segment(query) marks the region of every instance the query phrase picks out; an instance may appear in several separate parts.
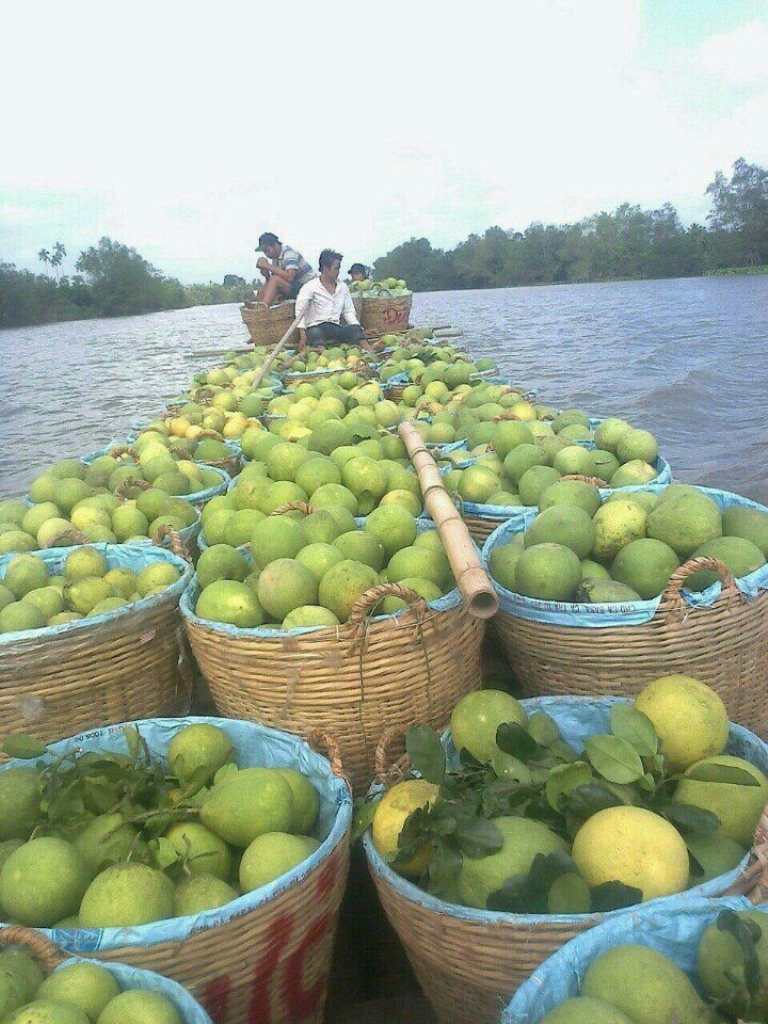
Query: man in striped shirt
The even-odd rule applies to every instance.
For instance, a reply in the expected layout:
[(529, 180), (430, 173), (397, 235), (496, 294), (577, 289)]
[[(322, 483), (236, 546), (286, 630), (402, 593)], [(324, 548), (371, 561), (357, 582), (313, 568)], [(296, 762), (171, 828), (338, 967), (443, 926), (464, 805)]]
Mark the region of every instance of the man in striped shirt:
[(266, 279), (266, 283), (257, 291), (257, 301), (267, 306), (276, 301), (295, 298), (303, 285), (317, 276), (310, 265), (298, 251), (282, 243), (274, 233), (266, 232), (260, 236), (256, 250), (264, 252), (266, 258), (262, 257), (257, 260), (257, 266)]

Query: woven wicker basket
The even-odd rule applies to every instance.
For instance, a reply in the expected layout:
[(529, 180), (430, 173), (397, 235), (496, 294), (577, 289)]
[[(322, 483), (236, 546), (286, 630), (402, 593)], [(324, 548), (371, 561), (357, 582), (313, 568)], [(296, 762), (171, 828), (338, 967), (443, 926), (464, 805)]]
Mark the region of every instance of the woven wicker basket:
[[(381, 858), (367, 832), (364, 841), (369, 870), (388, 919), (403, 944), (418, 981), (434, 1009), (440, 1024), (498, 1024), (501, 1011), (514, 992), (542, 962), (572, 938), (605, 920), (616, 918), (625, 911), (568, 916), (496, 913), (451, 904), (430, 895), (396, 874)], [(766, 808), (756, 831), (752, 858), (744, 871), (726, 876), (721, 889), (713, 881), (698, 889), (708, 895), (755, 893), (755, 902), (761, 902), (766, 868), (768, 817)], [(386, 771), (381, 759), (386, 753), (386, 742), (379, 745), (379, 778), (386, 782), (398, 779), (404, 761)], [(663, 907), (680, 896), (651, 901), (643, 907)], [(543, 709), (557, 718), (552, 703)], [(531, 700), (529, 712), (540, 702)]]
[[(275, 883), (240, 897), (235, 906), (133, 928), (57, 929), (43, 933), (76, 954), (156, 971), (186, 987), (218, 1024), (306, 1024), (321, 1024), (339, 909), (347, 880), (352, 804), (336, 746), (328, 734), (317, 734), (312, 741), (329, 752), (331, 764), (297, 738), (251, 723), (206, 718), (136, 722), (154, 756), (163, 756), (174, 733), (191, 722), (208, 722), (227, 730), (238, 751), (238, 764), (295, 767), (309, 776), (321, 796), (320, 822), (323, 844), (308, 860)], [(122, 724), (104, 730), (76, 736), (52, 747), (54, 757), (74, 747), (125, 751)]]
[[(181, 1024), (213, 1024), (209, 1015), (181, 985), (152, 971), (139, 969), (115, 962), (107, 967), (122, 991), (140, 989), (160, 994), (169, 1000), (178, 1013)], [(46, 975), (59, 967), (88, 962), (82, 958), (75, 958), (61, 949), (45, 935), (33, 929), (17, 926), (9, 926), (0, 929), (0, 946), (12, 945), (24, 949), (37, 963)]]
[(379, 296), (365, 297), (362, 302), (362, 312), (360, 316), (361, 327), (365, 330), (371, 330), (377, 333), (394, 333), (407, 329), (412, 305), (413, 298), (412, 294), (404, 297)]
[[(243, 321), (248, 329), (253, 345), (272, 346), (277, 344), (288, 329), (295, 317), (294, 309), (295, 305), (292, 299), (269, 307), (257, 305), (252, 308), (244, 306), (240, 310)], [(288, 340), (287, 344), (294, 342), (298, 337), (298, 332), (294, 330)]]
[[(238, 630), (198, 618), (193, 614), (199, 590), (194, 580), (181, 601), (184, 624), (196, 660), (219, 712), (233, 717), (259, 721), (305, 736), (322, 723), (339, 741), (345, 768), (356, 793), (364, 793), (373, 777), (375, 746), (386, 725), (420, 722), (440, 728), (446, 725), (459, 698), (480, 686), (480, 651), (484, 630), (483, 621), (470, 616), (462, 600), (441, 599), (448, 606), (440, 610), (429, 608), (417, 594), (395, 584), (381, 584), (359, 598), (347, 623), (337, 627), (300, 631)], [(411, 608), (395, 616), (370, 619), (377, 605), (387, 595), (400, 596), (413, 603)]]
[[(111, 722), (184, 712), (190, 694), (180, 650), (178, 603), (182, 591), (191, 574), (191, 566), (176, 555), (150, 544), (124, 545), (98, 545), (110, 567), (121, 565), (139, 570), (154, 561), (172, 562), (183, 577), (161, 594), (135, 602), (110, 614), (41, 630), (0, 636), (0, 736), (18, 731), (32, 733), (45, 743)], [(59, 548), (38, 552), (52, 573), (60, 572), (70, 549)], [(4, 574), (10, 555), (0, 558), (0, 578)]]

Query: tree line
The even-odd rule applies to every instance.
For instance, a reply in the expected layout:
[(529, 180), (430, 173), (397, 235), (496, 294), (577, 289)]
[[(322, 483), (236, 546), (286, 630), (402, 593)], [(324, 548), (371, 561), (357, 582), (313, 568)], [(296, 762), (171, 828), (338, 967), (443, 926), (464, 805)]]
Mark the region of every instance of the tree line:
[(741, 158), (734, 163), (730, 179), (719, 171), (706, 190), (712, 204), (706, 226), (695, 223), (686, 228), (671, 203), (650, 211), (625, 202), (612, 212), (597, 213), (574, 224), (557, 225), (534, 222), (522, 232), (493, 226), (482, 235), (473, 234), (450, 251), (433, 247), (427, 238), (410, 238), (374, 263), (373, 278), (402, 277), (414, 291), (469, 289), (630, 279), (681, 277), (730, 272), (768, 272), (768, 171)]

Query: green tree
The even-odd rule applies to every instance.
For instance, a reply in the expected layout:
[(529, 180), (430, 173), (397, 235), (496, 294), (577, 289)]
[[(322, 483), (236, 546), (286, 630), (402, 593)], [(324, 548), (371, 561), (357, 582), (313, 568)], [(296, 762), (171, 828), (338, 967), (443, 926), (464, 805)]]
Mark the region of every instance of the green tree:
[(76, 269), (83, 274), (91, 286), (94, 304), (99, 313), (106, 316), (127, 315), (181, 307), (188, 304), (183, 289), (177, 281), (166, 278), (134, 249), (104, 236), (97, 246), (81, 252), (76, 264)]
[(44, 248), (38, 251), (38, 259), (44, 264), (46, 277), (48, 273), (48, 266), (51, 262), (51, 253), (46, 249)]
[(55, 268), (57, 280), (59, 277), (59, 269), (66, 254), (66, 249), (64, 245), (57, 241), (54, 245), (53, 252), (50, 257), (50, 263)]
[(732, 177), (729, 179), (719, 170), (705, 191), (712, 201), (711, 210), (707, 218), (714, 233), (715, 258), (720, 266), (744, 266), (768, 264), (768, 170), (747, 162), (743, 157), (734, 162)]

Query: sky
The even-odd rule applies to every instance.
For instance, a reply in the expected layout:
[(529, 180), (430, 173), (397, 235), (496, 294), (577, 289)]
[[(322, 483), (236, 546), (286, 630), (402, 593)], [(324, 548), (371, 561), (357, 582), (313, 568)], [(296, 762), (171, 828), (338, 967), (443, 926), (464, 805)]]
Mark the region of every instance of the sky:
[(671, 201), (685, 223), (703, 222), (710, 207), (704, 191), (718, 169), (728, 173), (737, 157), (768, 167), (768, 0), (477, 0), (473, 3), (390, 0), (385, 4), (284, 2), (205, 4), (191, 0), (135, 0), (129, 6), (72, 0), (68, 3), (7, 4), (0, 81), (4, 101), (0, 137), (0, 260), (41, 273), (38, 251), (61, 241), (69, 252), (62, 269), (71, 274), (78, 254), (105, 236), (133, 247), (156, 267), (186, 284), (254, 274), (258, 234), (272, 230), (313, 262), (328, 245), (343, 253), (345, 262), (371, 262), (410, 237), (425, 237), (445, 249), (493, 225), (522, 231), (532, 222), (569, 223), (627, 201), (648, 209)]

